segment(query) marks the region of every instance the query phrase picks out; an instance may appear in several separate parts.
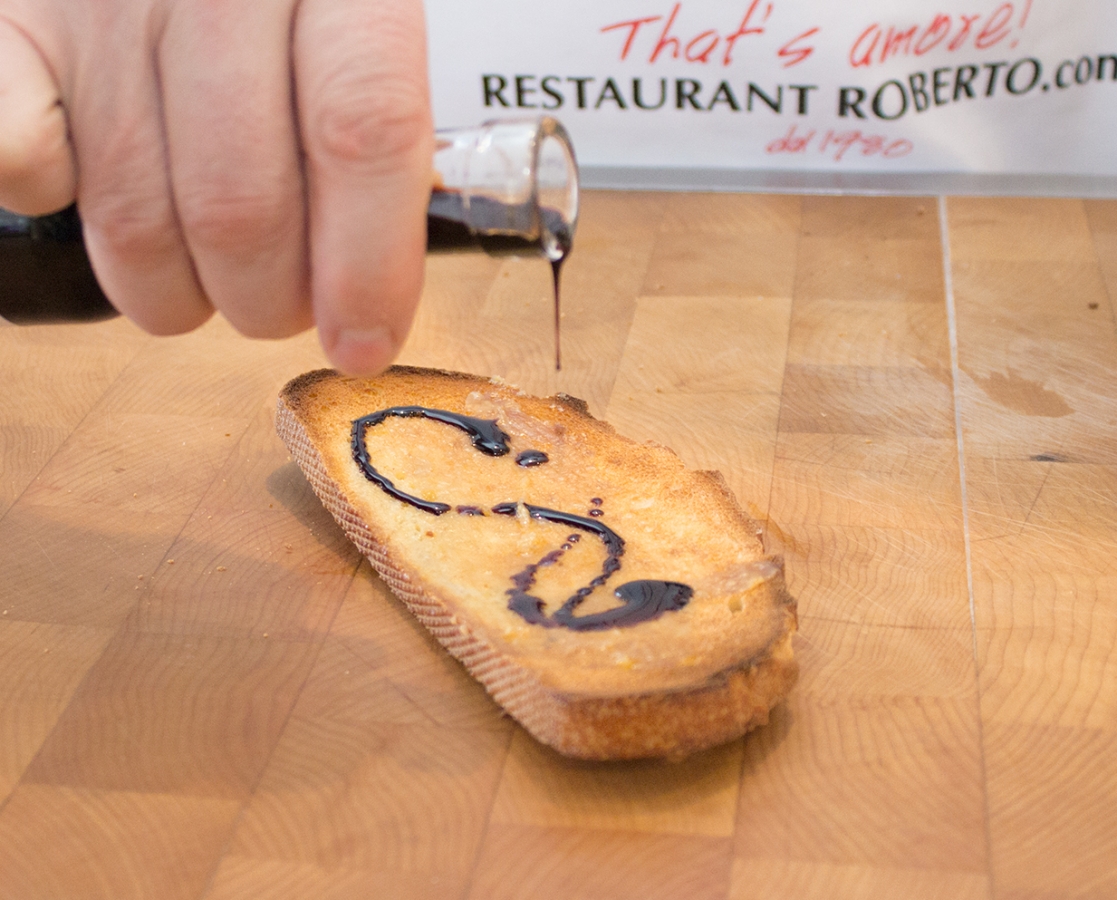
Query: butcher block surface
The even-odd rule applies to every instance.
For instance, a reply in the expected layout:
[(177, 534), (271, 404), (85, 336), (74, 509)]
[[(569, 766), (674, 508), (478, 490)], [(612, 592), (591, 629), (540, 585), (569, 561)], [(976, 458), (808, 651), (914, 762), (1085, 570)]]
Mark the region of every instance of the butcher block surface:
[(405, 612), (324, 512), (272, 429), (275, 394), (289, 378), (326, 363), (312, 333), (277, 343), (244, 340), (219, 318), (189, 336), (153, 339), (121, 320), (91, 326), (0, 327), (0, 898), (426, 900), (838, 900), (855, 897), (924, 900), (1113, 900), (1117, 879), (1117, 201), (588, 193), (573, 255), (563, 275), (563, 370), (555, 372), (547, 264), (464, 255), (429, 258), (425, 296), (400, 361), (500, 376), (533, 393), (569, 392), (630, 437), (671, 445), (690, 466), (719, 469), (785, 565), (799, 608), (801, 681), (765, 728), (684, 761), (596, 764), (568, 761), (530, 739)]

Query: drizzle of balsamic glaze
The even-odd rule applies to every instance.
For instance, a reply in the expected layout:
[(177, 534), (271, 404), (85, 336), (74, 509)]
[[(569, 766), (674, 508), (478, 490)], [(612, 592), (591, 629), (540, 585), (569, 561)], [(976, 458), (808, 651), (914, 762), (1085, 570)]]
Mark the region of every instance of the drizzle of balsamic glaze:
[[(543, 612), (543, 600), (528, 593), (534, 583), (537, 570), (556, 562), (577, 535), (571, 535), (561, 549), (551, 552), (512, 577), (514, 587), (506, 592), (509, 597), (509, 608), (530, 623), (550, 627), (563, 627), (578, 631), (599, 630), (632, 625), (657, 618), (664, 613), (684, 608), (694, 594), (690, 586), (677, 582), (654, 580), (641, 580), (624, 583), (614, 590), (614, 596), (623, 601), (621, 606), (585, 616), (575, 615), (577, 609), (593, 590), (604, 585), (610, 576), (621, 568), (620, 558), (624, 552), (624, 539), (609, 527), (593, 519), (524, 503), (531, 518), (569, 525), (594, 534), (602, 539), (608, 555), (602, 566), (602, 572), (586, 586), (579, 589), (550, 617)], [(514, 513), (518, 504), (500, 504)]]
[[(623, 601), (622, 606), (585, 616), (575, 616), (576, 610), (590, 594), (620, 569), (625, 542), (617, 532), (591, 517), (602, 515), (602, 499), (594, 497), (589, 518), (524, 502), (523, 507), (531, 518), (576, 528), (561, 546), (512, 576), (513, 587), (507, 591), (509, 608), (532, 624), (582, 631), (623, 627), (654, 619), (665, 613), (683, 608), (694, 594), (692, 588), (679, 582), (648, 580), (627, 582), (614, 589), (614, 596)], [(392, 497), (434, 515), (441, 515), (452, 508), (449, 504), (423, 499), (402, 491), (371, 464), (364, 433), (391, 416), (426, 418), (456, 427), (469, 434), (473, 448), (490, 456), (503, 456), (509, 452), (508, 435), (499, 428), (496, 421), (475, 418), (447, 411), (415, 406), (400, 406), (386, 409), (354, 420), (351, 435), (352, 455), (364, 475)], [(540, 568), (554, 564), (581, 539), (581, 532), (587, 532), (601, 539), (607, 555), (599, 575), (575, 592), (549, 617), (544, 611), (544, 601), (528, 593)], [(491, 506), (491, 512), (498, 515), (517, 516), (521, 503), (508, 501)], [(456, 511), (466, 515), (485, 515), (479, 506), (460, 505)], [(519, 465), (525, 455), (535, 453), (547, 460), (539, 451), (525, 451), (516, 458)]]
[(677, 582), (653, 580), (638, 580), (622, 584), (614, 590), (614, 595), (625, 602), (621, 607), (597, 613), (575, 617), (573, 613), (576, 606), (567, 601), (553, 616), (557, 624), (579, 631), (600, 630), (616, 627), (624, 627), (655, 619), (664, 613), (682, 609), (694, 595), (691, 586)]
[(509, 453), (508, 435), (499, 428), (495, 420), (484, 420), (448, 411), (416, 406), (400, 406), (389, 408), (357, 419), (352, 423), (351, 446), (354, 459), (366, 477), (394, 498), (410, 504), (426, 512), (440, 516), (451, 508), (449, 504), (426, 500), (407, 493), (397, 487), (371, 464), (364, 436), (367, 429), (379, 424), (389, 417), (423, 417), (459, 428), (469, 434), (473, 447), (488, 456), (501, 456)]
[(523, 467), (534, 467), (548, 462), (549, 458), (546, 453), (538, 450), (531, 449), (520, 452), (517, 456), (516, 459), (517, 464)]

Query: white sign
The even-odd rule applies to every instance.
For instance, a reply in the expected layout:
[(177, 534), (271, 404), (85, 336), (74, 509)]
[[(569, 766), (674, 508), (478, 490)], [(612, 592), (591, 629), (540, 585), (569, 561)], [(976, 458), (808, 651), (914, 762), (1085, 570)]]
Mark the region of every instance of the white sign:
[(1117, 2), (1110, 0), (861, 0), (856, 3), (752, 0), (427, 0), (436, 124), (442, 127), (516, 115), (547, 113), (559, 117), (570, 131), (582, 166), (627, 169), (780, 170), (834, 173), (984, 173), (1087, 176), (1117, 176)]

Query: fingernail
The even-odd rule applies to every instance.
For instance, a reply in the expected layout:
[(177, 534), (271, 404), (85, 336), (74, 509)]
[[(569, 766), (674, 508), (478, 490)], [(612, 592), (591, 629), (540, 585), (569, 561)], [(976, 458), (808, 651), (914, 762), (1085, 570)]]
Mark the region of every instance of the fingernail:
[(382, 372), (390, 365), (397, 351), (396, 343), (389, 329), (382, 326), (365, 329), (343, 329), (338, 331), (332, 345), (325, 348), (333, 364), (344, 373), (357, 376), (373, 376)]

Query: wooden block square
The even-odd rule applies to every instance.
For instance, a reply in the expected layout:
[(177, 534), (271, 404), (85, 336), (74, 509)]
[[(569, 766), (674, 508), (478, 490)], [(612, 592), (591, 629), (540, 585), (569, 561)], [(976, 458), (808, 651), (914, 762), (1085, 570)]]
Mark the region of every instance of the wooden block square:
[(956, 262), (971, 260), (997, 260), (1027, 263), (1041, 260), (1059, 263), (1071, 261), (1094, 262), (1094, 251), (1083, 201), (1078, 199), (1021, 197), (950, 197), (947, 202), (951, 259)]
[(164, 337), (145, 346), (106, 392), (100, 407), (104, 414), (170, 416), (249, 421), (277, 392), (288, 379), (304, 370), (328, 365), (313, 331), (284, 340), (261, 341), (245, 340), (222, 316), (215, 316), (201, 328), (183, 335)]
[(1117, 644), (1117, 547), (1110, 546), (1108, 570), (1096, 568), (1080, 555), (1047, 559), (1053, 545), (1040, 533), (999, 539), (974, 545), (974, 587), (983, 717), (988, 721), (1117, 730), (1117, 661), (1113, 649)]
[(444, 727), (496, 730), (504, 733), (515, 727), (475, 679), (440, 645), (364, 563), (337, 613), (295, 710), (304, 719), (322, 718), (357, 725), (370, 726), (377, 723), (434, 724)]
[(39, 506), (19, 503), (0, 520), (0, 581), (3, 607), (11, 619), (113, 628), (119, 625), (137, 605), (154, 572), (158, 570), (183, 523), (181, 516), (137, 512), (109, 507)]
[(911, 900), (991, 900), (989, 878), (982, 872), (894, 867), (870, 865), (820, 863), (777, 859), (749, 859), (735, 859), (729, 900), (785, 900), (791, 896), (799, 900), (867, 900), (871, 898), (901, 897)]
[(869, 437), (856, 434), (779, 434), (773, 477), (771, 516), (782, 527), (795, 524), (876, 527), (909, 529), (942, 528), (962, 539), (962, 513), (956, 441), (951, 437), (941, 439), (890, 435)]
[(8, 511), (64, 442), (70, 431), (68, 427), (53, 426), (42, 424), (10, 424), (6, 422), (0, 425), (0, 458), (3, 462), (3, 472), (0, 478), (0, 516)]
[[(84, 325), (0, 327), (0, 376), (5, 387), (4, 424), (55, 427), (69, 431), (76, 427), (101, 398), (150, 338), (124, 320)], [(43, 364), (44, 358), (49, 358), (49, 367)]]
[(4, 802), (51, 731), (86, 673), (101, 654), (113, 632), (106, 629), (13, 621), (6, 615), (0, 615), (0, 704), (0, 806)]
[(87, 419), (48, 463), (20, 499), (26, 504), (83, 507), (107, 506), (129, 511), (185, 516), (192, 512), (231, 452), (246, 423), (241, 420), (224, 420), (219, 418), (151, 415), (108, 414)]
[(832, 300), (808, 300), (796, 295), (787, 362), (798, 365), (889, 367), (914, 367), (934, 372), (940, 377), (950, 370), (950, 356), (947, 320), (943, 309), (927, 302), (894, 301), (883, 303), (868, 299)]
[(1111, 199), (1090, 199), (1083, 202), (1091, 232), (1095, 235), (1117, 235), (1117, 200)]
[[(1048, 533), (1057, 542), (1061, 534), (1073, 538), (1078, 551), (1070, 554), (1071, 558), (1095, 545), (1117, 549), (1117, 465), (1097, 465), (1081, 463), (1052, 454), (1036, 454), (1034, 459), (996, 459), (968, 458), (967, 463), (968, 497), (971, 509), (971, 527), (975, 536), (983, 539), (1029, 533), (1035, 534)], [(1050, 555), (1049, 566), (1058, 568), (1068, 556)]]
[(615, 830), (626, 833), (648, 833), (728, 837), (733, 834), (742, 754), (741, 740), (673, 762), (657, 760), (604, 764), (565, 759), (517, 728), (504, 769), (490, 821), (508, 827), (523, 827)]
[(507, 734), (496, 731), (442, 728), (434, 726), (346, 722), (292, 718), (252, 799), (239, 822), (230, 850), (234, 856), (310, 864), (324, 868), (342, 868), (419, 875), (436, 875), (456, 884), (472, 869), (491, 806), (507, 744)]
[(780, 423), (781, 433), (855, 434), (869, 436), (904, 436), (926, 438), (951, 438), (954, 434), (951, 375), (948, 369), (882, 368), (863, 366), (807, 365), (789, 364), (786, 369)]
[(805, 236), (800, 239), (795, 284), (795, 301), (853, 301), (879, 304), (894, 303), (931, 304), (942, 316), (944, 293), (942, 254), (937, 233), (931, 238), (900, 238), (870, 234), (856, 236), (846, 233), (836, 236)]
[[(260, 636), (291, 640), (308, 640), (325, 635), (358, 565), (357, 553), (337, 529), (323, 529), (318, 537), (308, 535), (305, 525), (283, 510), (274, 511), (196, 513), (166, 553), (167, 557), (148, 580), (140, 603), (125, 627), (140, 631), (181, 635), (198, 634), (233, 637)], [(228, 597), (237, 597), (240, 602), (230, 603)]]
[(241, 800), (253, 790), (274, 748), (316, 653), (316, 644), (257, 637), (240, 639), (152, 634), (124, 631), (117, 635), (90, 670), (24, 777), (25, 782), (107, 790), (168, 793)]
[(878, 626), (914, 632), (938, 629), (968, 633), (971, 625), (964, 548), (960, 523), (956, 529), (909, 529), (849, 526), (788, 524), (769, 531), (769, 552), (779, 552), (786, 558), (789, 589), (800, 601), (800, 618), (856, 628)]
[(918, 240), (937, 243), (940, 229), (938, 220), (936, 200), (930, 197), (880, 196), (859, 196), (855, 195), (833, 196), (803, 196), (802, 234), (806, 238), (822, 237)]
[(747, 741), (734, 848), (736, 860), (773, 859), (818, 863), (981, 873), (986, 865), (983, 779), (979, 730), (974, 700), (920, 696), (867, 697), (851, 696), (841, 701), (796, 690), (768, 728), (757, 730)]
[(487, 829), (484, 847), (467, 898), (471, 900), (535, 900), (546, 896), (571, 900), (673, 900), (722, 900), (726, 895), (730, 863), (730, 839), (699, 836), (668, 835), (614, 830), (600, 831), (494, 824)]
[(794, 283), (797, 240), (794, 234), (770, 233), (749, 233), (735, 234), (684, 231), (661, 233), (656, 242), (641, 291), (645, 295), (682, 296), (791, 297)]
[(25, 785), (19, 788), (0, 812), (0, 870), (3, 874), (3, 893), (19, 900), (50, 900), (73, 897), (110, 900), (194, 900), (203, 894), (230, 834), (240, 806), (236, 801), (173, 794), (83, 790), (59, 786)]
[(1069, 897), (1100, 900), (1117, 895), (1117, 769), (1117, 731), (1006, 723), (985, 726), (985, 754), (987, 771), (992, 876), (998, 896), (1014, 900)]
[(779, 393), (784, 369), (791, 307), (787, 299), (763, 297), (659, 297), (640, 297), (614, 391), (619, 392), (639, 390), (681, 394), (692, 397), (723, 394), (730, 391)]
[(403, 872), (380, 869), (362, 869), (350, 867), (324, 867), (310, 863), (231, 856), (224, 856), (211, 884), (204, 896), (205, 900), (242, 900), (248, 896), (256, 900), (289, 900), (302, 897), (317, 900), (368, 900), (372, 896), (378, 900), (444, 900), (463, 897), (468, 885), (468, 875), (450, 876), (440, 872)]
[(1111, 324), (1104, 277), (1096, 259), (1076, 262), (975, 260), (961, 261), (953, 267), (954, 292), (958, 306), (960, 362), (968, 366), (987, 358), (990, 352), (1000, 355), (1016, 351), (1019, 355), (1018, 366), (1030, 358), (1025, 348), (1031, 346), (1047, 355), (1063, 355), (1068, 344), (1085, 352), (1094, 349), (1100, 364), (1105, 362), (1104, 349), (1117, 339), (1106, 326)]
[(768, 194), (679, 192), (665, 195), (661, 230), (666, 233), (687, 234), (694, 233), (736, 235), (777, 234), (792, 236), (797, 235), (801, 227), (803, 199), (793, 195)]

